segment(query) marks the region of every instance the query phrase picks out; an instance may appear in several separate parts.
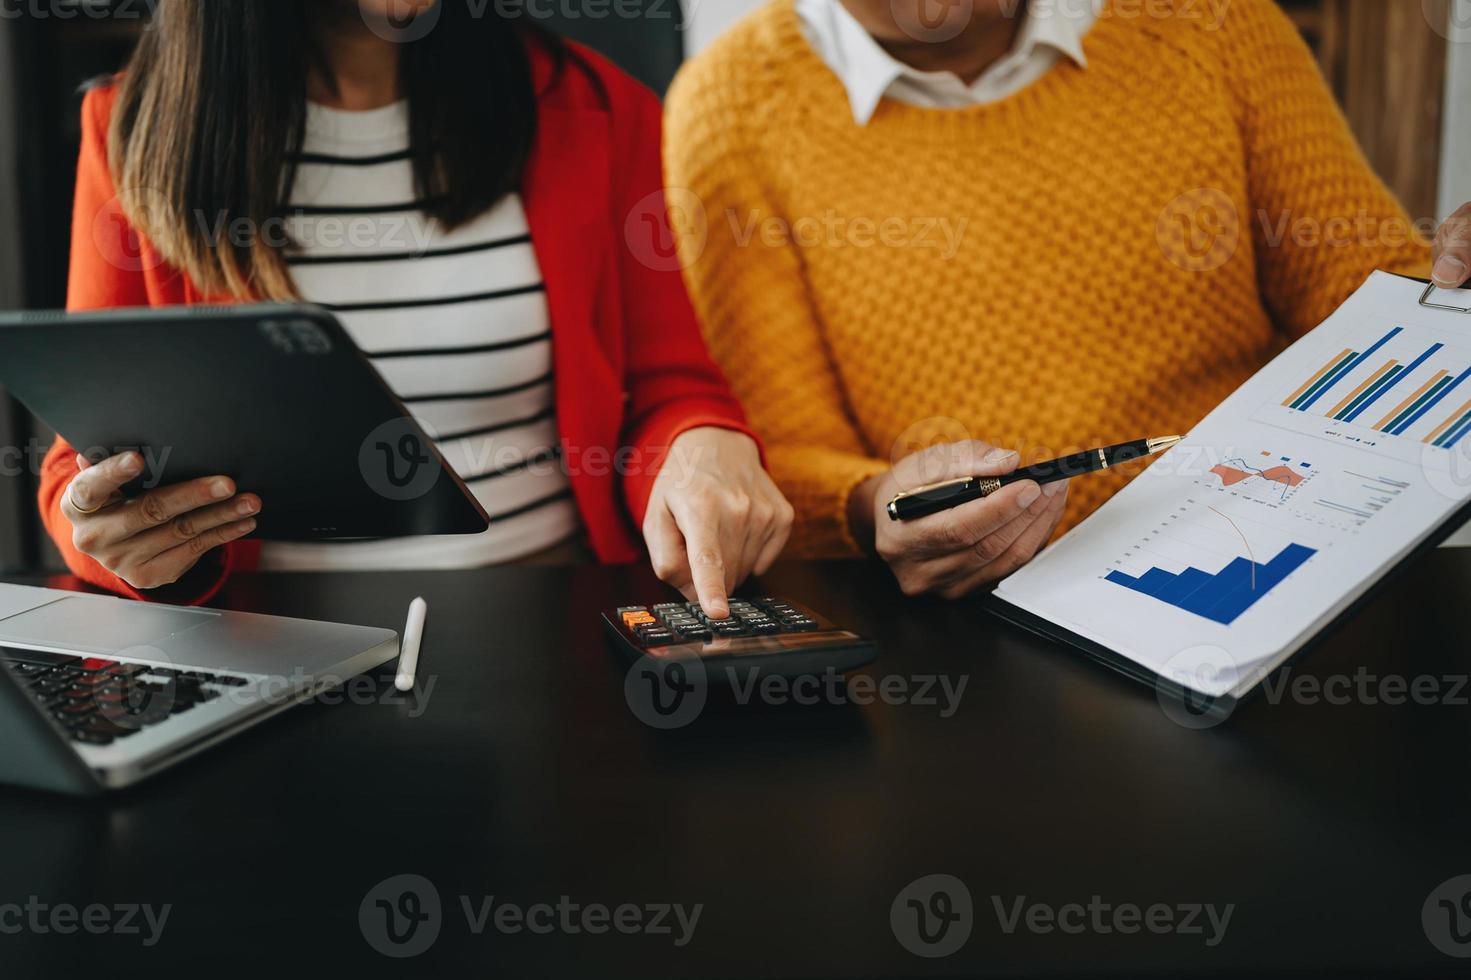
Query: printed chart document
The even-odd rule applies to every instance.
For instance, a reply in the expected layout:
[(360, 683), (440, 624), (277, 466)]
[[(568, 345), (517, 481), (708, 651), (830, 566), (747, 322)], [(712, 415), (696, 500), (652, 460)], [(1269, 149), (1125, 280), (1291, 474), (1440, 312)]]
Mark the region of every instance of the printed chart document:
[[(1208, 698), (1242, 696), (1365, 593), (1380, 577), (1445, 528), (1471, 498), (1471, 315), (1420, 306), (1424, 283), (1376, 272), (1342, 308), (1245, 383), (1172, 449), (1098, 511), (998, 587), (996, 596)], [(1429, 301), (1471, 307), (1471, 291), (1437, 291)]]

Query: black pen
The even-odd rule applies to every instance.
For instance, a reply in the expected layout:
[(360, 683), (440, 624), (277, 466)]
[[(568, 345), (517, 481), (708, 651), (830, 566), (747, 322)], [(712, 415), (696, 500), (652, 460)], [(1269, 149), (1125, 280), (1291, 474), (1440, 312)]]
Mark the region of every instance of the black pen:
[(969, 501), (990, 496), (1010, 484), (1026, 480), (1046, 484), (1105, 469), (1167, 450), (1182, 441), (1182, 435), (1146, 439), (1082, 452), (1022, 468), (1000, 477), (969, 477), (932, 484), (896, 495), (887, 506), (890, 519), (897, 521), (916, 519), (959, 506)]

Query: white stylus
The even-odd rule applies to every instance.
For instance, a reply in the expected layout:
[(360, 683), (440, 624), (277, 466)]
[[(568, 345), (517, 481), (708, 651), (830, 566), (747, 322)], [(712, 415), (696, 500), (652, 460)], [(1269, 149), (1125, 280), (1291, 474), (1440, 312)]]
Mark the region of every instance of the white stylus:
[(421, 597), (416, 597), (410, 604), (401, 644), (395, 687), (402, 692), (410, 691), (414, 686), (423, 632), (427, 614), (427, 602)]

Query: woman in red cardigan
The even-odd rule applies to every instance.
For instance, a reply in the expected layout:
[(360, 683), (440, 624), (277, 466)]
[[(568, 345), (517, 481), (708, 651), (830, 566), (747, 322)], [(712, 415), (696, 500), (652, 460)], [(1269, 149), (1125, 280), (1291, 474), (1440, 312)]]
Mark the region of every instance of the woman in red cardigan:
[(793, 512), (765, 473), (739, 406), (703, 347), (679, 273), (659, 247), (669, 239), (660, 174), (660, 106), (651, 93), (590, 52), (511, 24), (494, 7), (457, 0), (304, 0), (298, 3), (162, 0), (125, 76), (85, 98), (70, 274), (69, 309), (301, 298), (331, 307), (495, 519), (483, 535), (370, 542), (292, 543), (249, 541), (256, 514), (272, 505), (225, 475), (164, 486), (125, 501), (118, 489), (144, 471), (136, 452), (91, 462), (59, 440), (45, 461), (40, 498), (43, 519), (74, 574), (127, 596), (203, 602), (240, 566), (282, 569), (459, 567), (520, 560), (583, 542), (605, 563), (637, 559), (639, 527), (660, 576), (723, 617), (730, 588), (773, 562), (786, 539)]

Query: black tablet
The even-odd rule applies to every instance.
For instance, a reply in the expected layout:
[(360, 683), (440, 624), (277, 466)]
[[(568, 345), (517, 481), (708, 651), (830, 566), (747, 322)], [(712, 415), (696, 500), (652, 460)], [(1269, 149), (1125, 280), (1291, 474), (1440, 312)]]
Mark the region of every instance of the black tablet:
[(256, 536), (277, 541), (479, 533), (489, 526), (485, 511), (329, 311), (306, 305), (261, 304), (232, 307), (133, 308), (79, 313), (35, 312), (0, 314), (0, 383), (88, 458), (100, 458), (133, 448), (143, 453), (144, 474), (124, 491), (130, 495), (161, 485), (222, 473), (235, 479), (240, 489), (263, 497)]

